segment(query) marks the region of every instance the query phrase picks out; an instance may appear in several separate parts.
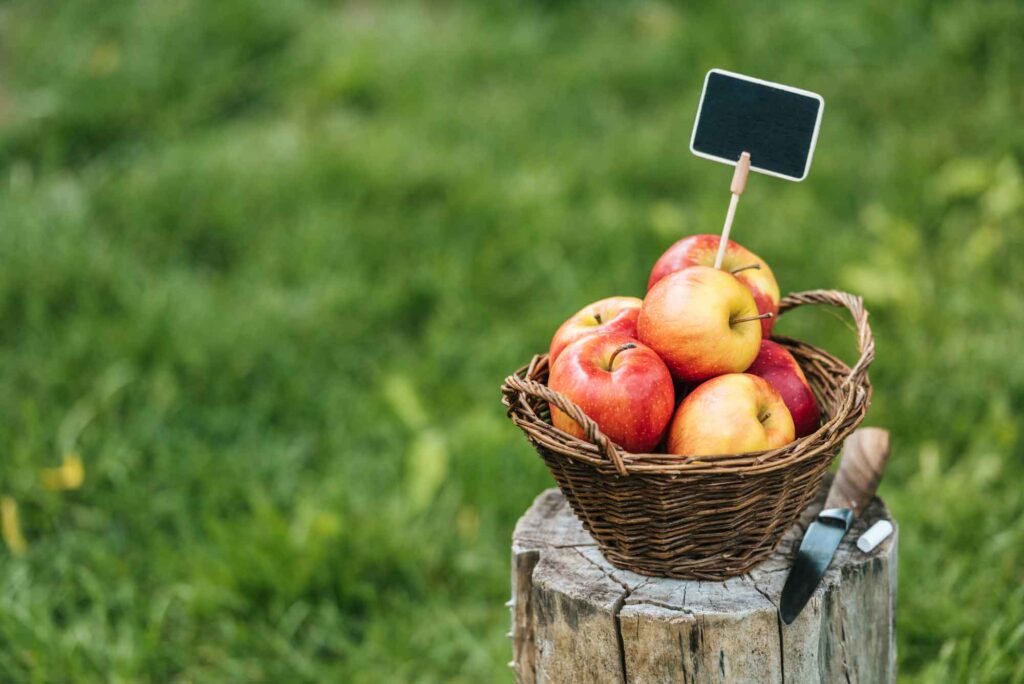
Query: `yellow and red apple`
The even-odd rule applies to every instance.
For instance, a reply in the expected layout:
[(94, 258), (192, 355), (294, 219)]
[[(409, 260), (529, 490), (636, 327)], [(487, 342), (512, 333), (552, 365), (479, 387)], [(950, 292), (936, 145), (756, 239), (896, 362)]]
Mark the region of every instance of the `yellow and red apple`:
[[(769, 338), (778, 311), (780, 291), (771, 269), (764, 260), (730, 239), (727, 245), (721, 269), (731, 272), (751, 291), (760, 313), (772, 313), (773, 317), (761, 320), (763, 338)], [(667, 275), (695, 265), (714, 266), (721, 236), (709, 234), (698, 234), (681, 239), (671, 246), (655, 263), (648, 282), (648, 290)]]
[(636, 323), (642, 300), (636, 297), (616, 296), (603, 299), (586, 306), (563, 323), (558, 329), (552, 339), (549, 352), (549, 363), (553, 363), (564, 348), (573, 342), (583, 337), (597, 333), (620, 333), (636, 337)]
[(652, 348), (665, 362), (674, 377), (685, 382), (700, 382), (722, 374), (744, 372), (757, 356), (762, 336), (757, 307), (751, 293), (737, 278), (726, 271), (703, 266), (694, 266), (665, 276), (646, 294), (637, 323), (637, 330), (640, 341)]
[[(659, 444), (674, 410), (674, 393), (672, 377), (664, 363), (654, 351), (627, 335), (611, 333), (586, 336), (567, 346), (552, 364), (548, 381), (548, 387), (574, 402), (593, 420), (607, 437), (628, 451), (636, 453), (650, 452)], [(576, 421), (551, 404), (551, 418), (554, 426), (579, 438), (585, 438), (585, 433)]]
[(800, 437), (810, 434), (818, 428), (820, 421), (820, 411), (814, 395), (801, 368), (790, 352), (778, 344), (769, 340), (763, 340), (757, 357), (747, 372), (762, 378), (767, 381), (779, 392), (791, 415), (794, 423), (796, 436)]
[(763, 451), (783, 447), (794, 440), (794, 423), (781, 396), (766, 380), (750, 374), (736, 373), (719, 376), (702, 384), (689, 394), (676, 411), (669, 428), (667, 444), (668, 453), (689, 456), (712, 456)]

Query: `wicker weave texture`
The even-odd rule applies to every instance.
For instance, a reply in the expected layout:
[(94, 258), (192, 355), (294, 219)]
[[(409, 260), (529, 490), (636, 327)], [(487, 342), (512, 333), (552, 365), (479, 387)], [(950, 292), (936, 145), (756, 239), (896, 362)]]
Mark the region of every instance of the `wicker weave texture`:
[[(540, 355), (504, 381), (501, 392), (511, 420), (522, 430), (544, 460), (573, 509), (611, 564), (643, 574), (683, 579), (718, 580), (743, 574), (767, 556), (810, 500), (845, 438), (862, 422), (870, 403), (871, 389), (867, 371), (874, 358), (874, 342), (862, 299), (833, 289), (790, 294), (780, 302), (780, 313), (811, 303), (847, 308), (854, 319), (860, 356), (853, 369), (820, 348), (790, 338), (773, 338), (795, 355), (817, 398), (824, 418), (818, 430), (779, 449), (757, 453), (688, 457), (665, 454), (631, 454), (617, 447), (575, 404), (547, 387), (548, 356)], [(550, 402), (582, 425), (587, 439), (580, 440), (550, 425)]]

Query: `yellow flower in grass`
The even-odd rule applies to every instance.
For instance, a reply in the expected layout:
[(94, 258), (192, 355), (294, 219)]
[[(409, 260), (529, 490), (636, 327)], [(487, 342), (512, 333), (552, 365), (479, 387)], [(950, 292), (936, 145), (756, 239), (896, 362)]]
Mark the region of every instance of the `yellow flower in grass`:
[(7, 546), (14, 555), (20, 555), (27, 550), (27, 543), (22, 533), (19, 519), (17, 502), (9, 496), (0, 497), (0, 534)]
[(40, 475), (43, 486), (47, 489), (53, 491), (77, 490), (84, 482), (84, 466), (80, 457), (77, 453), (71, 452), (65, 455), (60, 467), (42, 469)]

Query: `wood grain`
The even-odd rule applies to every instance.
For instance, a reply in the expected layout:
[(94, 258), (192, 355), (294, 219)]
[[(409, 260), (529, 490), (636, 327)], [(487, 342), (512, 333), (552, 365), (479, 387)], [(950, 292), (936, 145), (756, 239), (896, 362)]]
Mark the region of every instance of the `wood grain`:
[(706, 582), (653, 578), (618, 569), (607, 562), (574, 515), (561, 493), (553, 489), (541, 494), (517, 525), (513, 541), (513, 664), (518, 682), (849, 682), (882, 683), (895, 681), (896, 533), (867, 555), (856, 549), (855, 540), (872, 522), (890, 516), (883, 503), (876, 498), (849, 531), (821, 585), (795, 623), (785, 626), (778, 618), (777, 603), (790, 561), (806, 526), (823, 504), (827, 488), (822, 486), (814, 502), (787, 533), (773, 555), (746, 575), (724, 581)]
[(825, 504), (825, 508), (851, 508), (857, 517), (870, 502), (874, 496), (883, 474), (890, 455), (890, 437), (888, 431), (877, 428), (860, 428), (845, 440), (839, 468)]

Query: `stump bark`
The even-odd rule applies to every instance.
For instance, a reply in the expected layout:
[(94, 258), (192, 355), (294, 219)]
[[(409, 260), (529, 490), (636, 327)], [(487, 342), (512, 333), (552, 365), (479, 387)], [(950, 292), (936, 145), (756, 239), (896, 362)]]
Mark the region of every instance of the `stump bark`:
[(778, 615), (779, 596), (793, 557), (807, 525), (821, 508), (830, 481), (828, 477), (817, 498), (783, 539), (773, 555), (747, 575), (721, 582), (685, 581), (648, 577), (610, 566), (557, 489), (542, 492), (516, 526), (512, 548), (512, 614), (513, 666), (518, 682), (812, 682), (875, 683), (895, 681), (895, 616), (897, 573), (897, 532), (867, 555), (855, 547), (856, 538), (877, 519), (892, 519), (883, 502), (876, 498), (848, 532), (818, 590), (792, 625), (784, 625)]

